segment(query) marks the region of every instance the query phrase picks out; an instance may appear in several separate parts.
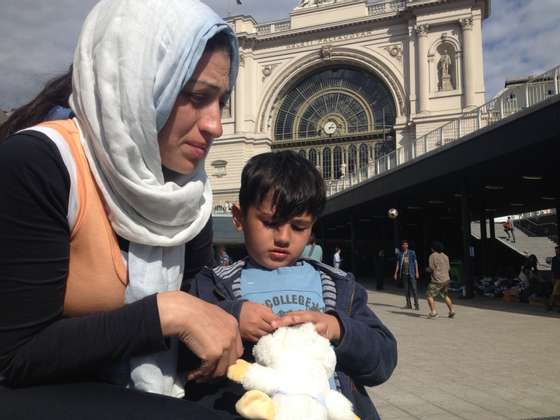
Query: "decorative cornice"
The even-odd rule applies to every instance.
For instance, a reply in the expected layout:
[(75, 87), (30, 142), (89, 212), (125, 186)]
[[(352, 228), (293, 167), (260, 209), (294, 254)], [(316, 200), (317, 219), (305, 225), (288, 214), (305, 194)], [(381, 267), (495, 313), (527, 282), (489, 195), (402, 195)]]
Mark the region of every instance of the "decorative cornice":
[(402, 19), (401, 14), (394, 13), (394, 15), (369, 17), (338, 23), (333, 23), (305, 28), (301, 28), (280, 32), (276, 32), (268, 34), (260, 35), (256, 33), (250, 34), (245, 33), (236, 35), (240, 38), (252, 38), (259, 42), (263, 42), (272, 41), (284, 38), (292, 38), (299, 37), (303, 35), (312, 34), (322, 32), (333, 31), (350, 27), (361, 26), (361, 25), (366, 26), (375, 22), (387, 21), (396, 18)]

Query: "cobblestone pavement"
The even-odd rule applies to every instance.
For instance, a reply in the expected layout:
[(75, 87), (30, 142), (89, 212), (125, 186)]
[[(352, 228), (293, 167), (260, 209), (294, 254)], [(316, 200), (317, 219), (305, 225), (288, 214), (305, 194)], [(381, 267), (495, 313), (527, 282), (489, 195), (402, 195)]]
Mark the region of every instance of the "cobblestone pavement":
[(396, 291), (378, 292), (369, 290), (369, 305), (397, 337), (399, 348), (399, 365), (388, 383), (369, 390), (383, 420), (405, 420), (414, 419), (449, 420), (464, 419), (483, 420), (560, 418), (560, 313), (546, 314), (543, 308), (526, 304), (514, 304), (483, 298), (472, 300), (456, 300), (456, 319), (448, 319), (446, 306), (438, 301), (439, 318), (432, 320), (425, 318), (428, 311), (427, 303), (422, 299), (420, 312), (402, 309), (404, 298)]

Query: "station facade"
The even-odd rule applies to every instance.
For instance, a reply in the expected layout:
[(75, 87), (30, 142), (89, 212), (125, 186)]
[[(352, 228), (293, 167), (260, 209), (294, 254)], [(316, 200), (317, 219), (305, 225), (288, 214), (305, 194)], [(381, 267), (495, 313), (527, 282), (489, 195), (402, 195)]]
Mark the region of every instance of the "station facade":
[(237, 198), (243, 165), (254, 155), (273, 150), (290, 149), (304, 155), (318, 167), (327, 183), (345, 176), (359, 176), (366, 178), (373, 173), (375, 159), (456, 118), (466, 111), (484, 103), (485, 91), (483, 75), (482, 21), (490, 15), (490, 0), (392, 0), (371, 3), (365, 0), (302, 0), (285, 20), (259, 24), (251, 16), (235, 16), (228, 19), (240, 39), (241, 63), (237, 84), (222, 117), (224, 133), (214, 144), (206, 160), (206, 168), (213, 186), (215, 212), (226, 210)]

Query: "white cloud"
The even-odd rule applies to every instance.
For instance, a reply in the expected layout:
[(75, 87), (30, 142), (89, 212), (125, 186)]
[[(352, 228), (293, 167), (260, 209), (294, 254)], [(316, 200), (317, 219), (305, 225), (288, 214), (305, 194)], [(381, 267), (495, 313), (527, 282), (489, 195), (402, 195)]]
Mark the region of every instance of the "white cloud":
[[(46, 80), (64, 71), (70, 62), (81, 24), (86, 15), (98, 0), (0, 0), (0, 40), (0, 108), (18, 106), (35, 95)], [(492, 15), (484, 24), (485, 74), (487, 97), (489, 98), (502, 88), (506, 78), (520, 77), (546, 70), (560, 63), (560, 0), (492, 0)], [(291, 10), (298, 4), (298, 0), (242, 0), (243, 5), (237, 5), (236, 0), (205, 0), (221, 15), (251, 15), (259, 22), (287, 18)]]
[(492, 15), (484, 24), (483, 30), (485, 69), (485, 75), (487, 98), (490, 98), (502, 88), (506, 79), (521, 77), (540, 73), (560, 64), (560, 0), (492, 0)]

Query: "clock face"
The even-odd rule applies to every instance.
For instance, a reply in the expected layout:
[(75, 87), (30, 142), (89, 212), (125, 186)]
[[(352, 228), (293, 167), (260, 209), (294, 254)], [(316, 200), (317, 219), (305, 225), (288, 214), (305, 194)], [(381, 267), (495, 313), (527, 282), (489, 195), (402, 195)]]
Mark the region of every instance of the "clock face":
[(334, 134), (337, 129), (337, 124), (333, 121), (328, 121), (324, 124), (323, 128), (324, 132), (329, 135), (330, 135)]

